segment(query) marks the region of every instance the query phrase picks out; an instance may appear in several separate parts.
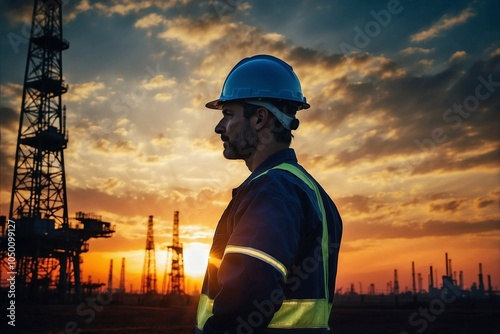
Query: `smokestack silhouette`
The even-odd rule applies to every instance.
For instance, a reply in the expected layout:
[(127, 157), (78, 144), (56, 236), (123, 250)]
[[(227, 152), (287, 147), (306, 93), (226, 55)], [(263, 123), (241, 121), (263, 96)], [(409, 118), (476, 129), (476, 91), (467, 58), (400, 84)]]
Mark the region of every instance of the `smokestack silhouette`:
[(484, 293), (485, 289), (484, 290), (484, 285), (482, 269), (482, 263), (479, 263), (479, 291), (482, 293)]
[(434, 287), (433, 269), (433, 268), (434, 267), (430, 266), (430, 274), (429, 291), (431, 291)]
[(113, 259), (111, 259), (110, 262), (108, 276), (108, 283), (107, 290), (110, 292), (114, 291), (113, 290)]
[(415, 271), (415, 265), (413, 260), (412, 262), (412, 290), (413, 294), (416, 294), (416, 288)]
[(395, 269), (394, 272), (394, 293), (395, 295), (399, 294), (399, 285), (397, 269)]
[(447, 277), (449, 272), (448, 269), (448, 254), (446, 251), (445, 255), (446, 275)]
[(448, 271), (448, 275), (446, 275), (453, 279), (452, 261), (452, 259), (450, 259), (448, 260), (449, 264)]
[(418, 273), (418, 291), (417, 289), (418, 293), (421, 293), (423, 289), (422, 290), (423, 281), (422, 283), (423, 279), (421, 273)]

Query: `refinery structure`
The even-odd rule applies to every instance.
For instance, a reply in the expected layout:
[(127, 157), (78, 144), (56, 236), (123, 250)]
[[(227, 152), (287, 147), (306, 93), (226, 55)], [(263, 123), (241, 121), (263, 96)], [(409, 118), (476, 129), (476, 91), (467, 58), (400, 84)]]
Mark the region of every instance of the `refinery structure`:
[[(36, 0), (34, 4), (26, 65), (24, 78), (20, 119), (15, 156), (15, 162), (9, 215), (1, 219), (0, 255), (1, 267), (0, 273), (15, 275), (17, 298), (21, 300), (41, 301), (56, 300), (64, 301), (81, 299), (82, 289), (80, 265), (82, 260), (81, 255), (89, 250), (89, 238), (109, 238), (116, 229), (108, 222), (104, 222), (100, 216), (79, 212), (71, 219), (68, 213), (64, 152), (68, 144), (68, 133), (66, 129), (66, 109), (62, 102), (62, 96), (69, 90), (63, 80), (62, 53), (69, 48), (69, 42), (63, 38), (61, 1)], [(14, 246), (15, 239), (15, 252), (8, 251)]]
[[(185, 295), (184, 259), (183, 258), (183, 246), (180, 242), (179, 229), (179, 211), (175, 211), (173, 222), (172, 244), (168, 246), (167, 259), (162, 285), (161, 295)], [(146, 239), (145, 252), (141, 282), (140, 293), (147, 295), (155, 295), (160, 294), (157, 282), (156, 259), (156, 249), (154, 239), (154, 218), (151, 214), (148, 218)], [(125, 280), (122, 266), (121, 279)]]
[(351, 283), (349, 289), (338, 288), (335, 294), (334, 303), (341, 304), (396, 304), (422, 302), (439, 299), (448, 300), (448, 303), (463, 302), (472, 303), (483, 300), (492, 302), (497, 305), (500, 301), (500, 289), (492, 285), (491, 275), (486, 275), (486, 285), (483, 273), (482, 263), (478, 263), (478, 268), (477, 281), (475, 281), (467, 288), (464, 283), (464, 272), (453, 270), (452, 264), (452, 260), (446, 252), (444, 255), (444, 274), (439, 277), (436, 268), (430, 265), (426, 280), (421, 272), (416, 272), (415, 262), (411, 261), (411, 286), (406, 284), (402, 290), (398, 269), (394, 269), (393, 274), (393, 279), (389, 281), (381, 288), (376, 288), (372, 282), (369, 286), (368, 291), (364, 291), (360, 281), (357, 289), (355, 283)]
[[(83, 296), (95, 293), (103, 288), (106, 284), (93, 282), (90, 276), (86, 282), (82, 282), (81, 273), (82, 254), (89, 251), (89, 240), (93, 238), (110, 238), (116, 229), (111, 223), (103, 221), (102, 217), (91, 213), (77, 212), (74, 217), (69, 217), (68, 208), (64, 152), (68, 145), (68, 132), (66, 128), (66, 110), (62, 97), (69, 90), (63, 79), (62, 54), (71, 45), (63, 38), (62, 15), (62, 0), (34, 0), (32, 20), (23, 86), (22, 100), (13, 174), (13, 179), (9, 214), (0, 218), (0, 287), (10, 275), (15, 275), (17, 299), (41, 302), (56, 301), (64, 302), (81, 300)], [(179, 240), (179, 212), (175, 210), (174, 216), (172, 244), (168, 247), (170, 264), (165, 270), (162, 294), (184, 295), (184, 280), (183, 247)], [(157, 294), (156, 263), (153, 226), (153, 216), (149, 216), (145, 258), (141, 286), (141, 294)], [(125, 293), (125, 258), (122, 258), (118, 292)], [(113, 292), (113, 259), (110, 265), (106, 290)]]

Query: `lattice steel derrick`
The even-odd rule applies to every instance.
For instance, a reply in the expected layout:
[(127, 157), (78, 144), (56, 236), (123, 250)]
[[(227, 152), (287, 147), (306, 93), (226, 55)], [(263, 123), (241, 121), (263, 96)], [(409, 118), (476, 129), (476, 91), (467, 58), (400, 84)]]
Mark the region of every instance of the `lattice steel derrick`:
[(62, 105), (61, 95), (68, 91), (63, 81), (62, 66), (62, 51), (69, 47), (69, 43), (62, 38), (62, 22), (61, 1), (51, 0), (35, 0), (23, 88), (20, 121), (16, 151), (14, 176), (10, 210), (10, 215), (13, 219), (32, 218), (54, 219), (57, 228), (67, 225), (68, 221), (64, 159), (63, 151), (67, 145), (67, 135), (65, 127), (65, 111)]
[(148, 223), (144, 262), (141, 283), (141, 293), (145, 294), (150, 293), (156, 293), (157, 291), (156, 261), (155, 250), (154, 237), (153, 216), (149, 216)]
[(184, 283), (184, 267), (183, 250), (183, 246), (180, 242), (179, 233), (179, 211), (175, 211), (174, 214), (173, 228), (172, 241), (172, 245), (168, 247), (169, 253), (169, 257), (171, 261), (171, 271), (169, 275), (169, 281), (167, 291), (167, 293), (180, 294), (185, 294)]

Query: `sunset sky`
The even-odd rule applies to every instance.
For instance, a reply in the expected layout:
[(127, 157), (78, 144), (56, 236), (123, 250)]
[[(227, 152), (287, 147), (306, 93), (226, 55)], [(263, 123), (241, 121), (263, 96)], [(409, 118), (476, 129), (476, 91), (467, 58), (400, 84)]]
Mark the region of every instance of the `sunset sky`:
[[(291, 64), (301, 80), (303, 91), (312, 107), (297, 114), (301, 122), (292, 144), (302, 165), (322, 184), (339, 208), (345, 225), (336, 287), (347, 290), (352, 282), (366, 293), (371, 282), (382, 293), (398, 268), (400, 289), (411, 288), (411, 262), (415, 260), (416, 272), (422, 274), (425, 289), (431, 264), (440, 276), (445, 273), (445, 251), (452, 260), (453, 271), (463, 271), (466, 287), (478, 281), (478, 263), (500, 289), (500, 43), (499, 2), (494, 0), (420, 1), (303, 1), (117, 0), (111, 1), (65, 0), (63, 6), (64, 35), (71, 47), (63, 53), (63, 73), (70, 90), (64, 96), (70, 141), (65, 151), (68, 203), (71, 217), (77, 211), (92, 212), (117, 226), (113, 238), (90, 241), (90, 252), (83, 255), (83, 277), (106, 283), (110, 258), (114, 260), (114, 286), (118, 286), (121, 258), (126, 257), (126, 289), (139, 290), (144, 257), (148, 216), (154, 215), (158, 288), (161, 289), (174, 212), (180, 210), (181, 238), (185, 248), (186, 273), (190, 275), (189, 290), (197, 289), (216, 223), (231, 197), (231, 189), (238, 186), (249, 173), (244, 163), (224, 160), (221, 139), (213, 130), (222, 114), (204, 107), (205, 102), (218, 97), (226, 74), (241, 58), (263, 53), (276, 55)], [(8, 215), (25, 66), (33, 1), (0, 1), (1, 97), (0, 215)]]

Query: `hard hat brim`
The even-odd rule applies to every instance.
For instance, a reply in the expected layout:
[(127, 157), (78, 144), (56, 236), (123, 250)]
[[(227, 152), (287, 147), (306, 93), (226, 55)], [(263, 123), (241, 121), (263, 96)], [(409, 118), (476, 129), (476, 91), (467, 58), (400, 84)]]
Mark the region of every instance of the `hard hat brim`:
[[(230, 99), (226, 100), (222, 99), (216, 99), (205, 104), (205, 107), (210, 109), (221, 110), (223, 106), (223, 103), (229, 101), (233, 101)], [(298, 106), (298, 110), (304, 110), (310, 108), (310, 104), (309, 104), (305, 102), (301, 102), (290, 100), (288, 101), (292, 102), (296, 102)], [(246, 99), (233, 99), (235, 100), (239, 100), (243, 101)]]
[(219, 99), (217, 99), (212, 101), (211, 101), (205, 104), (205, 107), (211, 109), (222, 109), (222, 105), (223, 101)]

